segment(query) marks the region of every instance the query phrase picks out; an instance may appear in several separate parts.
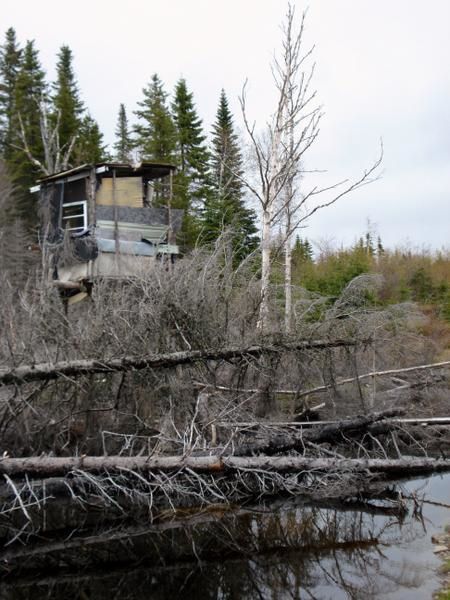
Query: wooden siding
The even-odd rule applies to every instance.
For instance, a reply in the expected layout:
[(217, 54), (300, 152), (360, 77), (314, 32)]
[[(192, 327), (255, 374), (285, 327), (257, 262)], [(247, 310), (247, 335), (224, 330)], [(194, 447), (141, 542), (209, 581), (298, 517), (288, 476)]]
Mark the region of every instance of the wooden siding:
[[(143, 207), (143, 196), (142, 179), (139, 177), (118, 177), (116, 180), (116, 200), (117, 206), (126, 206), (139, 208)], [(114, 206), (113, 195), (113, 178), (103, 178), (100, 186), (96, 194), (96, 204), (101, 205), (110, 206)]]

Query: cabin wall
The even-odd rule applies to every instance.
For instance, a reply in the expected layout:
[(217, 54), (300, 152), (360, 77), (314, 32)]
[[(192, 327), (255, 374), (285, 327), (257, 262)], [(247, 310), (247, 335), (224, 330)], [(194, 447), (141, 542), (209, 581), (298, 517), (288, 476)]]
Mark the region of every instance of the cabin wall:
[[(103, 177), (96, 193), (96, 204), (100, 206), (125, 206), (139, 208), (144, 207), (144, 197), (143, 182), (141, 177), (123, 177), (109, 178)], [(115, 195), (113, 188), (115, 181)]]
[[(97, 237), (108, 239), (114, 239), (116, 229), (114, 217), (117, 216), (117, 226), (118, 238), (121, 240), (140, 241), (144, 239), (156, 245), (167, 242), (169, 223), (169, 218), (168, 209), (164, 207), (156, 208), (139, 208), (119, 206), (115, 208), (110, 206), (97, 206), (96, 214), (97, 232)], [(181, 226), (183, 212), (180, 210), (172, 210), (172, 226), (177, 232)]]

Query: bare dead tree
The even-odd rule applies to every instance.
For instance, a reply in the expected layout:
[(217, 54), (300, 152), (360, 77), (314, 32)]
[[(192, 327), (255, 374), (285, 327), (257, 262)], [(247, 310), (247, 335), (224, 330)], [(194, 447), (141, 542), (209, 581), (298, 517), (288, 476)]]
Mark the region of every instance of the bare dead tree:
[[(323, 113), (320, 105), (316, 104), (316, 92), (312, 87), (315, 64), (309, 65), (314, 48), (303, 50), (303, 42), (306, 13), (302, 15), (299, 30), (295, 32), (295, 9), (289, 5), (283, 32), (281, 59), (275, 59), (272, 69), (274, 82), (278, 97), (275, 110), (263, 136), (257, 134), (248, 114), (245, 83), (240, 100), (244, 123), (256, 163), (256, 175), (254, 180), (243, 178), (243, 182), (259, 203), (262, 215), (262, 233), (261, 300), (258, 324), (260, 329), (267, 329), (269, 322), (269, 296), (271, 265), (272, 232), (276, 225), (284, 222), (284, 248), (292, 243), (292, 236), (298, 227), (318, 211), (333, 204), (346, 195), (373, 181), (382, 159), (382, 152), (377, 160), (354, 181), (345, 180), (323, 187), (313, 186), (300, 193), (296, 185), (306, 172), (303, 164), (305, 156), (318, 137)], [(291, 310), (290, 291), (290, 251), (287, 249), (285, 270), (287, 295), (285, 325), (289, 331)]]
[(22, 144), (22, 149), (25, 153), (32, 164), (39, 169), (43, 176), (47, 176), (68, 169), (70, 160), (77, 138), (75, 134), (69, 142), (61, 146), (59, 134), (61, 115), (59, 109), (56, 114), (56, 120), (52, 123), (48, 102), (43, 96), (38, 100), (36, 100), (40, 121), (40, 130), (44, 153), (44, 159), (40, 160), (32, 154), (28, 142), (21, 114), (18, 115), (20, 130), (20, 137)]

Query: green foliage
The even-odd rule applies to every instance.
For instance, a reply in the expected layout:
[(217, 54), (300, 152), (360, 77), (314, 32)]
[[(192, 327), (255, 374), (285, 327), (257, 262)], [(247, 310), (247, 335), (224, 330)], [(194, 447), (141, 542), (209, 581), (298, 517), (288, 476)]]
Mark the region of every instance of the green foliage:
[(189, 178), (191, 183), (190, 190), (196, 197), (203, 198), (206, 194), (204, 188), (206, 187), (209, 155), (205, 142), (206, 138), (203, 132), (201, 119), (198, 117), (193, 99), (193, 93), (188, 91), (185, 79), (181, 79), (176, 83), (174, 98), (172, 104), (172, 113), (176, 131), (176, 141), (177, 163), (181, 172), (185, 173)]
[(376, 246), (370, 236), (364, 235), (349, 249), (328, 250), (321, 253), (314, 261), (312, 257), (312, 248), (308, 241), (297, 237), (292, 252), (292, 272), (293, 284), (303, 287), (310, 291), (331, 297), (338, 296), (353, 278), (364, 273), (380, 273), (383, 281), (377, 297), (368, 300), (377, 303), (386, 304), (411, 301), (436, 307), (438, 316), (450, 323), (450, 253), (440, 252), (434, 256), (426, 252), (414, 252), (410, 250), (385, 250), (378, 235)]
[(300, 269), (301, 285), (312, 291), (328, 296), (338, 296), (350, 281), (359, 275), (370, 272), (371, 268), (371, 257), (367, 254), (366, 250), (357, 244), (353, 249), (347, 250), (342, 249), (334, 253), (331, 253), (320, 256), (313, 268), (303, 269), (303, 277), (301, 267)]
[(211, 169), (211, 194), (207, 200), (202, 220), (203, 230), (202, 238), (207, 242), (214, 242), (225, 228), (231, 228), (233, 232), (232, 241), (234, 255), (237, 260), (241, 260), (256, 248), (259, 242), (257, 235), (256, 216), (254, 211), (245, 205), (242, 180), (243, 170), (242, 158), (239, 141), (234, 129), (233, 119), (224, 90), (222, 90), (215, 122), (212, 132)]
[(420, 267), (415, 269), (408, 281), (408, 286), (411, 291), (411, 296), (414, 301), (423, 302), (427, 301), (433, 294), (433, 282), (430, 274), (425, 271), (424, 267)]
[[(17, 288), (23, 285), (36, 265), (39, 261), (39, 256), (32, 249), (32, 237), (18, 214), (16, 202), (17, 198), (13, 184), (4, 160), (0, 160), (0, 273), (3, 278), (1, 283)], [(4, 286), (1, 293), (5, 293)]]
[(7, 163), (15, 184), (18, 189), (18, 213), (29, 226), (36, 226), (36, 218), (35, 199), (29, 192), (29, 187), (34, 184), (37, 178), (42, 175), (38, 168), (30, 163), (30, 159), (25, 151), (21, 133), (23, 131), (29, 151), (37, 160), (43, 161), (44, 155), (40, 126), (40, 120), (38, 106), (40, 100), (47, 93), (47, 86), (45, 80), (45, 74), (41, 66), (38, 54), (33, 41), (28, 41), (24, 50), (22, 64), (15, 83), (12, 123), (13, 133), (13, 146), (8, 158)]
[(129, 129), (125, 105), (120, 103), (118, 118), (115, 132), (116, 140), (114, 147), (115, 153), (114, 157), (118, 162), (130, 163), (132, 160), (132, 152), (134, 144)]
[(60, 50), (57, 57), (58, 59), (56, 67), (57, 75), (56, 81), (53, 85), (53, 97), (54, 113), (53, 120), (55, 122), (59, 114), (59, 134), (60, 144), (62, 148), (66, 148), (75, 136), (78, 136), (84, 110), (83, 104), (80, 98), (73, 68), (73, 54), (69, 46), (63, 45)]
[(74, 160), (75, 164), (93, 164), (108, 160), (110, 158), (106, 150), (103, 140), (103, 136), (97, 123), (88, 113), (81, 121), (78, 127), (78, 140), (74, 152)]
[(174, 181), (174, 207), (182, 208), (185, 212), (182, 230), (182, 242), (185, 247), (194, 247), (199, 231), (199, 216), (209, 193), (208, 180), (208, 152), (202, 127), (202, 122), (196, 111), (192, 93), (188, 91), (185, 79), (181, 79), (176, 83), (174, 98), (171, 106), (176, 132), (176, 164), (179, 169)]
[(435, 597), (436, 600), (450, 600), (450, 589), (445, 590), (439, 591)]
[(299, 267), (305, 263), (311, 263), (313, 259), (313, 249), (311, 244), (307, 238), (303, 240), (297, 235), (292, 252), (292, 262), (294, 267), (299, 266)]
[(157, 74), (153, 74), (151, 81), (143, 91), (144, 99), (137, 103), (141, 108), (135, 112), (141, 123), (135, 126), (135, 131), (137, 135), (136, 141), (139, 152), (143, 159), (172, 163), (175, 157), (176, 139), (176, 133), (175, 126), (167, 105), (167, 94), (163, 88), (163, 84)]
[[(134, 128), (136, 135), (136, 146), (142, 159), (171, 164), (175, 162), (176, 132), (174, 123), (167, 104), (167, 94), (163, 88), (163, 84), (157, 74), (153, 74), (151, 81), (143, 91), (144, 99), (137, 104), (142, 108), (134, 112), (140, 121)], [(166, 204), (170, 196), (170, 188), (167, 182), (155, 183), (155, 204)]]
[(21, 63), (21, 57), (22, 53), (16, 40), (16, 33), (13, 28), (9, 28), (6, 33), (4, 45), (0, 49), (0, 153), (5, 159), (9, 159), (12, 153), (13, 133), (13, 111), (15, 96), (15, 87), (17, 78)]

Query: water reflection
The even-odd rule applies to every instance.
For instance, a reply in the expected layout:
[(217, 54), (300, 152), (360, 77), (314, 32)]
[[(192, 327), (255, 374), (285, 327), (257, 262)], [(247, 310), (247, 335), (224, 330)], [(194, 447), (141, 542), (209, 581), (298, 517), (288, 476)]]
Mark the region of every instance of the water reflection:
[(257, 511), (209, 512), (180, 521), (141, 526), (123, 526), (74, 534), (68, 538), (45, 539), (16, 548), (5, 549), (1, 555), (4, 577), (0, 592), (0, 600), (53, 598), (112, 599), (223, 599), (321, 599), (422, 598), (431, 596), (430, 571), (432, 560), (423, 550), (423, 540), (430, 537), (422, 522), (412, 515), (383, 514), (383, 506), (377, 510), (338, 510), (290, 504)]

